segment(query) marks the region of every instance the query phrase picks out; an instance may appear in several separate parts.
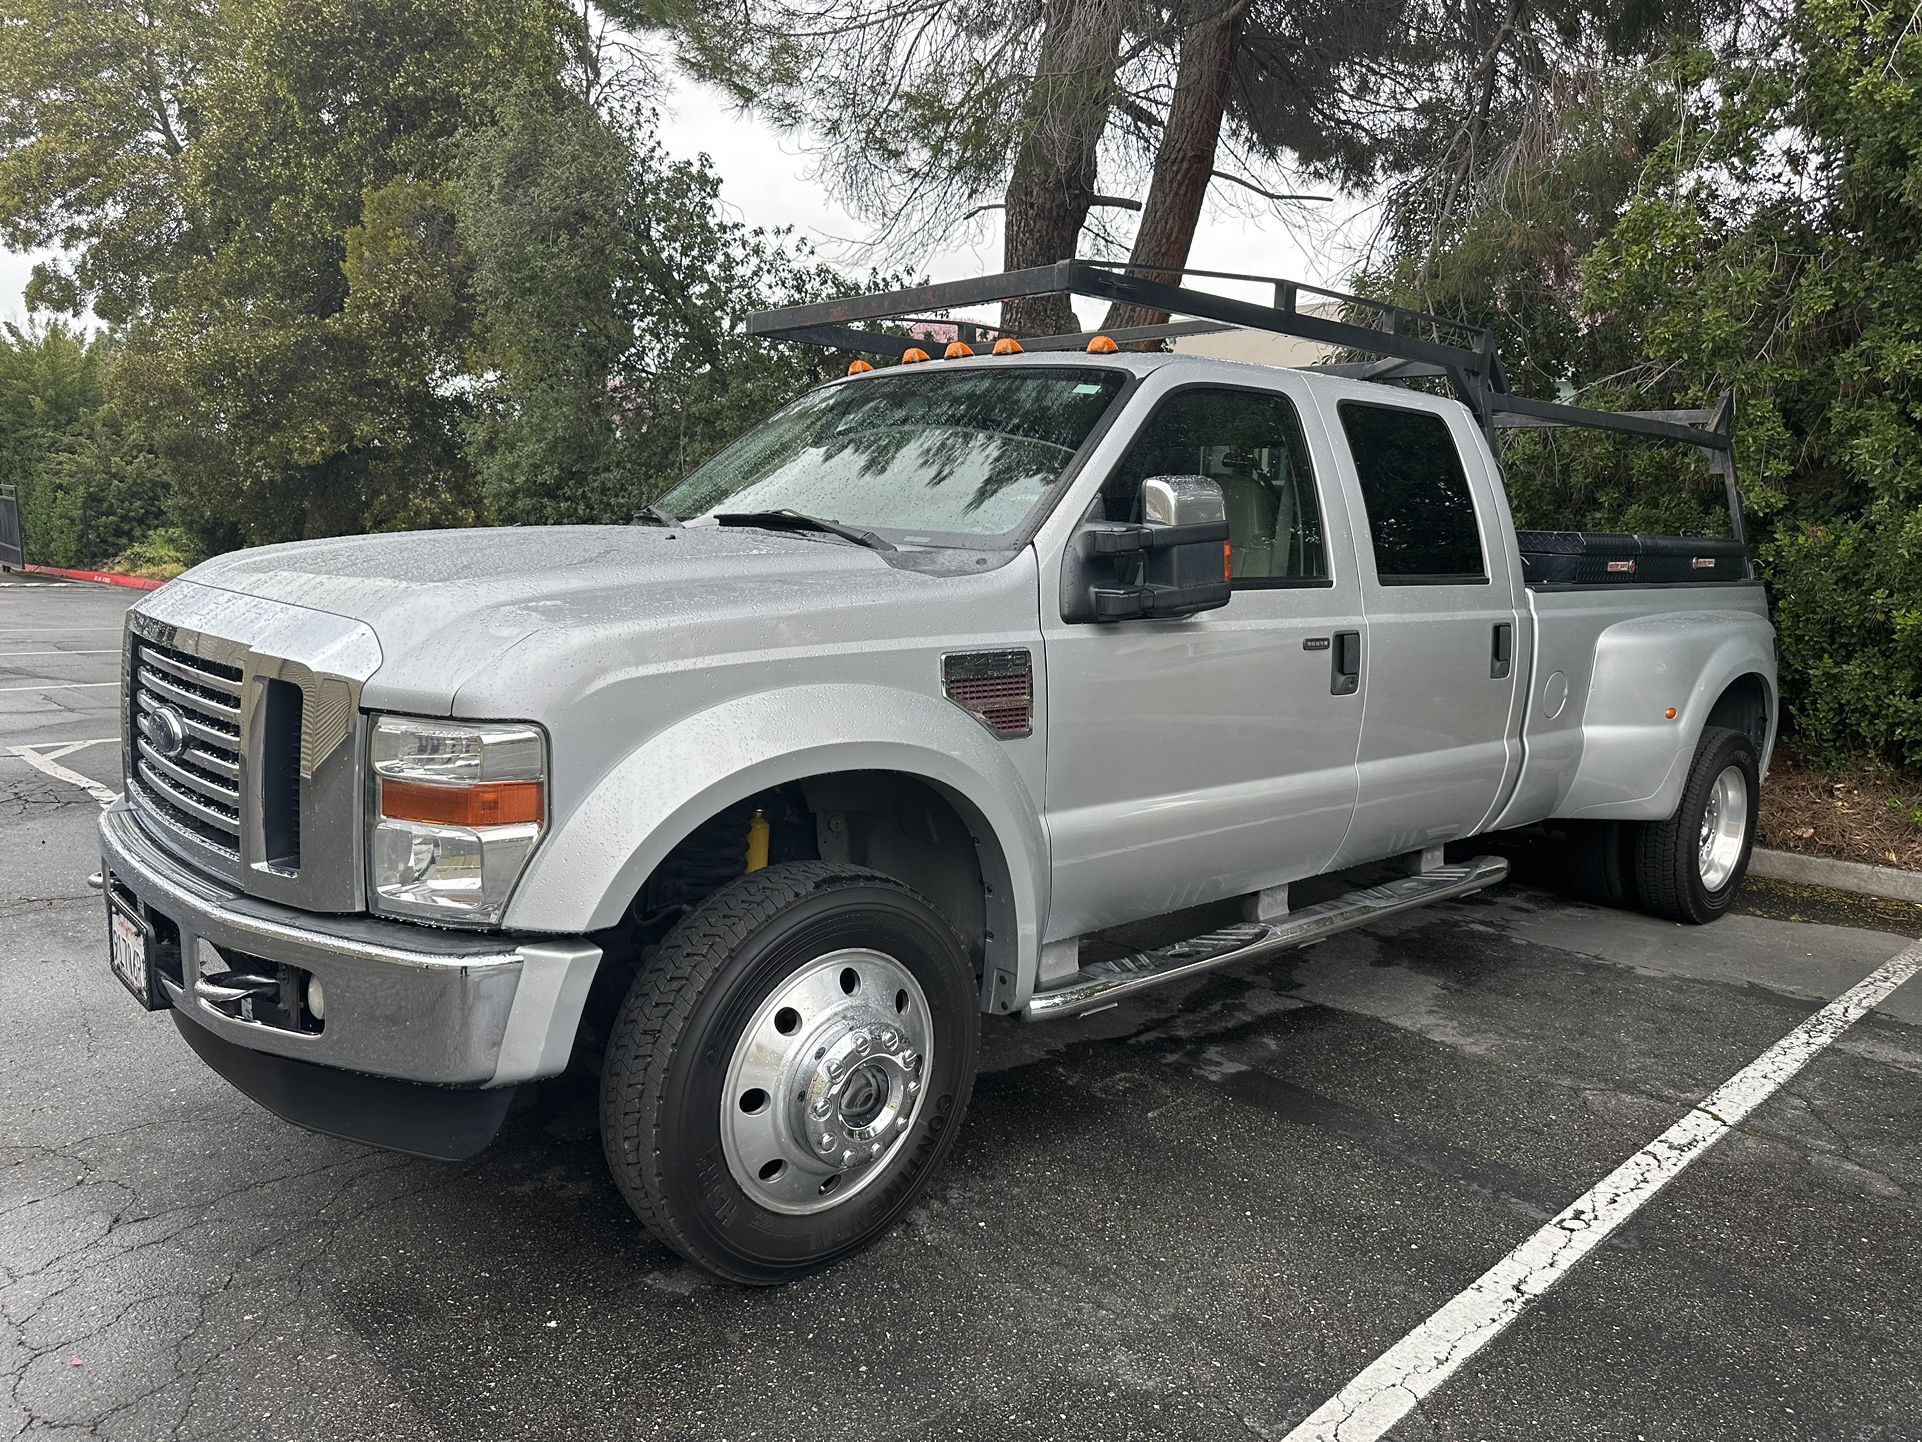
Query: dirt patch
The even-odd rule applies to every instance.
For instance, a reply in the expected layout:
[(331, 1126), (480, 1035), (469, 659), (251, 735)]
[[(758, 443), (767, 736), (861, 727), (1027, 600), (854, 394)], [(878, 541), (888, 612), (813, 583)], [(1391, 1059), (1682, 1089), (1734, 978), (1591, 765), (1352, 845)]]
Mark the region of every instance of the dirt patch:
[(1880, 769), (1834, 771), (1806, 763), (1778, 748), (1761, 797), (1758, 844), (1779, 850), (1922, 871), (1922, 778)]

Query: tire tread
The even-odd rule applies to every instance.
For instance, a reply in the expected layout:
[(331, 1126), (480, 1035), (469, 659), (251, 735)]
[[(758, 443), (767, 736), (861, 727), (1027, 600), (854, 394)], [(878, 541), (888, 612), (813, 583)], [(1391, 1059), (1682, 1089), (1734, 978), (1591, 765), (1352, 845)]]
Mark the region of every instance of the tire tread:
[(667, 1086), (669, 1073), (701, 996), (740, 946), (794, 903), (836, 886), (882, 884), (906, 894), (938, 916), (931, 904), (894, 878), (869, 869), (841, 863), (798, 861), (781, 863), (735, 879), (695, 906), (665, 939), (629, 989), (613, 1024), (603, 1067), (599, 1106), (600, 1131), (609, 1171), (633, 1212), (653, 1235), (686, 1259), (739, 1281), (765, 1284), (767, 1278), (734, 1270), (680, 1226), (666, 1202), (658, 1181), (671, 1161), (663, 1144), (661, 1098)]
[[(1691, 883), (1696, 876), (1699, 817), (1705, 788), (1736, 755), (1750, 759), (1751, 809), (1755, 803), (1754, 789), (1758, 784), (1753, 745), (1741, 732), (1719, 727), (1705, 727), (1697, 747), (1674, 816), (1640, 824), (1633, 845), (1634, 878), (1643, 911), (1683, 924), (1702, 924), (1717, 919), (1726, 908), (1726, 900), (1719, 906), (1705, 907), (1694, 894)], [(1723, 895), (1731, 897), (1746, 871), (1747, 849)], [(1746, 847), (1753, 846), (1752, 825)]]

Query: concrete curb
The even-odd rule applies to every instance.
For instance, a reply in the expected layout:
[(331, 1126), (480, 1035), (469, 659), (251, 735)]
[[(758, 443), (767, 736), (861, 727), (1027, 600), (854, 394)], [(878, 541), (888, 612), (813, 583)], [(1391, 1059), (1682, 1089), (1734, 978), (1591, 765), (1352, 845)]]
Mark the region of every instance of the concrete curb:
[(70, 569), (28, 564), (22, 568), (25, 572), (50, 576), (71, 580), (142, 590), (154, 590), (166, 583), (161, 581), (124, 574)]
[(1748, 872), (1760, 878), (1817, 886), (1922, 905), (1922, 872), (1760, 848), (1753, 850)]

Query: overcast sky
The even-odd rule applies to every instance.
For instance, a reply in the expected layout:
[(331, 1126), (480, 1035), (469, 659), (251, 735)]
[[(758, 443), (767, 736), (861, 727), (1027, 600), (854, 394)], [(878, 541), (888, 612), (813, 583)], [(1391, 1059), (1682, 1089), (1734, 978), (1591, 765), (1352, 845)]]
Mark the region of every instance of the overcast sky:
[[(846, 243), (865, 235), (864, 225), (827, 200), (810, 176), (812, 162), (800, 137), (780, 135), (759, 121), (733, 111), (714, 89), (675, 78), (661, 115), (661, 136), (670, 153), (681, 156), (707, 151), (723, 181), (722, 201), (751, 226), (790, 226), (816, 244), (825, 260), (865, 270), (863, 254)], [(1252, 218), (1216, 204), (1204, 218), (1190, 260), (1191, 267), (1289, 277), (1313, 284), (1338, 285), (1352, 265), (1354, 232), (1363, 225), (1352, 202), (1317, 207), (1312, 236), (1271, 217)], [(937, 241), (911, 265), (936, 281), (1000, 269), (998, 225), (987, 225), (974, 237)], [(0, 251), (0, 319), (19, 320), (23, 315), (22, 291), (35, 258)], [(1256, 297), (1248, 288), (1222, 284), (1221, 290)], [(1092, 322), (1098, 307), (1083, 302), (1084, 319)]]

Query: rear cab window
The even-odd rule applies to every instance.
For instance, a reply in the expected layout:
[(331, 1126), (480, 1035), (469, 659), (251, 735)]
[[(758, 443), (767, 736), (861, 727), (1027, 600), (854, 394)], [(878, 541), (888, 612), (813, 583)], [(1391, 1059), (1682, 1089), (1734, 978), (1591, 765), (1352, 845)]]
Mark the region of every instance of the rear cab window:
[(1357, 476), (1380, 586), (1488, 584), (1488, 573), (1473, 494), (1447, 419), (1433, 411), (1343, 399), (1336, 408)]

